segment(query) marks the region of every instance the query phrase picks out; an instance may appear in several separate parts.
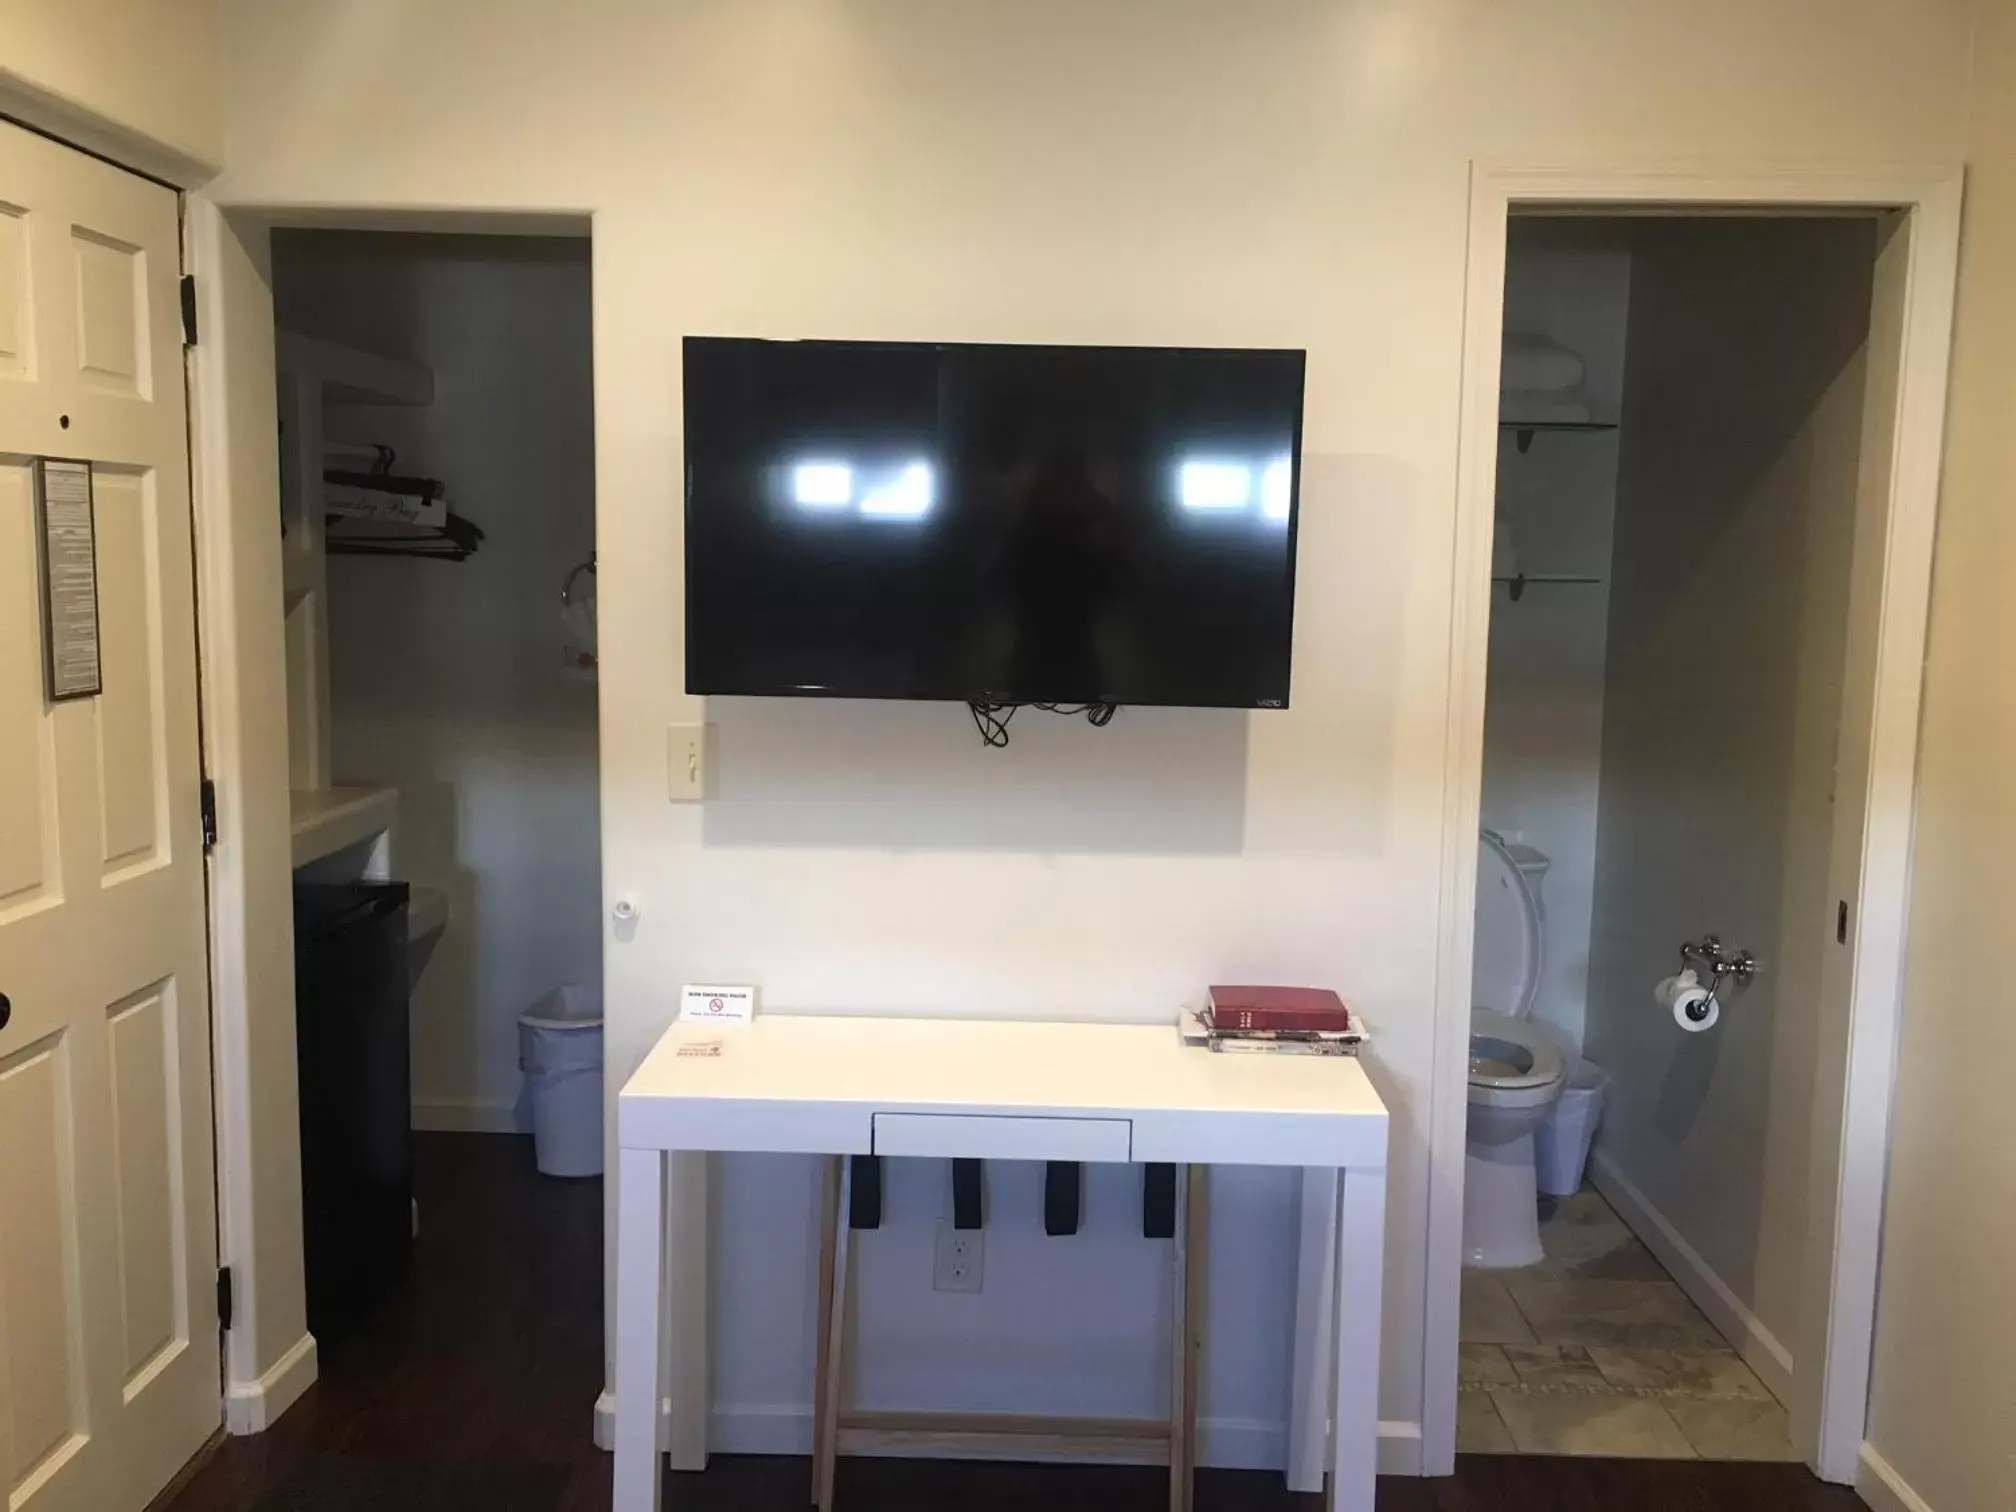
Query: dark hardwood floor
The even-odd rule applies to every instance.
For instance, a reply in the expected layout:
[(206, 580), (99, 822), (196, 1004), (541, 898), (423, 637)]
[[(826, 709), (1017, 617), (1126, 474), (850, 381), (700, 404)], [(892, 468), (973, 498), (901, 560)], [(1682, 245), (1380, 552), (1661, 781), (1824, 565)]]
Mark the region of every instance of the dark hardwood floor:
[[(300, 1466), (325, 1455), (558, 1467), (568, 1477), (559, 1512), (605, 1512), (609, 1491), (609, 1461), (591, 1442), (591, 1409), (602, 1383), (600, 1182), (557, 1182), (536, 1176), (526, 1141), (492, 1136), (425, 1135), (418, 1142), (422, 1226), (411, 1279), (358, 1337), (322, 1356), (320, 1381), (266, 1435), (222, 1441), (156, 1504), (154, 1512), (249, 1512), (263, 1492)], [(1380, 1512), (1858, 1512), (1863, 1504), (1847, 1491), (1821, 1485), (1798, 1466), (1472, 1456), (1460, 1459), (1456, 1476), (1432, 1481), (1388, 1478), (1380, 1484)], [(853, 1512), (1041, 1507), (1044, 1512), (1158, 1512), (1167, 1505), (1165, 1475), (1154, 1469), (964, 1464), (931, 1461), (849, 1460), (839, 1466), (838, 1501)], [(799, 1512), (806, 1504), (809, 1469), (804, 1460), (718, 1457), (706, 1475), (669, 1477), (667, 1506), (680, 1512)], [(1204, 1471), (1199, 1476), (1199, 1512), (1268, 1512), (1321, 1505), (1285, 1494), (1277, 1474)]]

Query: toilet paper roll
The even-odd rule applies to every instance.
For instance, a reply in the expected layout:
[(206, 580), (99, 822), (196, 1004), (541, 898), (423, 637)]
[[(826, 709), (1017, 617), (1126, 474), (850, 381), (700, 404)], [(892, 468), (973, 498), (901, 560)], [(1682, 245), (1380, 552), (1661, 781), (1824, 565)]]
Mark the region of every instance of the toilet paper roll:
[(1698, 978), (1694, 970), (1689, 967), (1677, 975), (1664, 978), (1655, 986), (1654, 997), (1659, 1006), (1671, 1009), (1681, 992), (1698, 987)]
[(1683, 1030), (1691, 1033), (1703, 1031), (1713, 1027), (1719, 1018), (1719, 1001), (1708, 990), (1697, 985), (1682, 987), (1675, 993), (1672, 1003), (1672, 1011), (1675, 1022)]

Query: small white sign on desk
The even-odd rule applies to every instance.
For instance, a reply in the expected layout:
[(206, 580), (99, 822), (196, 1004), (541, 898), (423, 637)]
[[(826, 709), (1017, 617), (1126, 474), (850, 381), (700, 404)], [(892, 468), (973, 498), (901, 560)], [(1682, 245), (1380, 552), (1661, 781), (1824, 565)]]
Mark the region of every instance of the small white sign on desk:
[(733, 1024), (751, 1022), (756, 1012), (756, 987), (744, 985), (698, 985), (688, 984), (683, 989), (678, 1021), (689, 1023), (700, 1022)]

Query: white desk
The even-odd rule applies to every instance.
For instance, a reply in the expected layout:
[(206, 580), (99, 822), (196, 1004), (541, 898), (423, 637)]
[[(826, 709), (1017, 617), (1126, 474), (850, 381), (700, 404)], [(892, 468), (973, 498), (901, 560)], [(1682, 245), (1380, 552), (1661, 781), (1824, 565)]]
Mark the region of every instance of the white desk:
[[(1327, 1468), (1339, 1512), (1373, 1512), (1388, 1114), (1355, 1059), (1220, 1055), (1181, 1044), (1175, 1027), (765, 1015), (749, 1026), (674, 1025), (620, 1092), (614, 1512), (657, 1512), (661, 1504), (659, 1405), (665, 1394), (664, 1203), (668, 1155), (722, 1151), (1110, 1162), (1295, 1166), (1305, 1169), (1287, 1474), (1294, 1489), (1316, 1491)], [(705, 1371), (693, 1371), (672, 1399), (669, 1435), (680, 1469), (705, 1466)], [(696, 1042), (720, 1042), (718, 1057), (692, 1055)]]

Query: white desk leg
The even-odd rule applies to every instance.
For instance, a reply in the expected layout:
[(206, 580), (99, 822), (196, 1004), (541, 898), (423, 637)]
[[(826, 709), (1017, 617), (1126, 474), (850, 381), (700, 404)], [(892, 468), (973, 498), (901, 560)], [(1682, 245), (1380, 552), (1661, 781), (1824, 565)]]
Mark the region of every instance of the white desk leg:
[(662, 1396), (665, 1156), (656, 1150), (625, 1149), (619, 1150), (617, 1308), (615, 1389), (614, 1512), (660, 1512), (663, 1472), (659, 1451), (659, 1421)]
[(1379, 1375), (1385, 1204), (1385, 1170), (1346, 1169), (1342, 1173), (1338, 1212), (1334, 1299), (1335, 1371), (1331, 1498), (1336, 1512), (1373, 1512), (1378, 1451)]
[(698, 1472), (707, 1469), (710, 1410), (708, 1230), (710, 1155), (699, 1151), (679, 1151), (666, 1155), (667, 1250), (664, 1264), (667, 1311), (661, 1323), (666, 1337), (663, 1381), (667, 1406), (662, 1448), (672, 1471)]
[(1333, 1312), (1337, 1219), (1338, 1169), (1314, 1166), (1303, 1171), (1301, 1194), (1286, 1476), (1290, 1492), (1321, 1493), (1329, 1460), (1329, 1428), (1332, 1373)]

